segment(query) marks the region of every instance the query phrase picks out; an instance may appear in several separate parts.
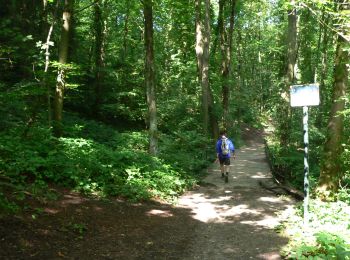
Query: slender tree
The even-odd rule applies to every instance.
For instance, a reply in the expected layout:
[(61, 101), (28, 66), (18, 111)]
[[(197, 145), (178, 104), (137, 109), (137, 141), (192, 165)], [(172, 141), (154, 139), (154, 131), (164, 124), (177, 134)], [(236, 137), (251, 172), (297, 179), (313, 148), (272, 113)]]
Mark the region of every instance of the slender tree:
[(63, 103), (65, 87), (66, 82), (65, 81), (66, 73), (65, 66), (68, 60), (68, 54), (70, 37), (72, 16), (74, 0), (65, 0), (64, 4), (63, 17), (62, 15), (63, 21), (61, 30), (61, 34), (59, 46), (59, 65), (55, 91), (54, 102), (54, 106), (53, 129), (55, 136), (59, 137), (62, 136), (63, 131), (62, 128), (62, 121)]
[(95, 115), (99, 115), (101, 102), (102, 102), (103, 88), (103, 83), (105, 63), (105, 46), (106, 30), (107, 32), (106, 25), (106, 21), (103, 16), (103, 8), (105, 4), (104, 0), (100, 0), (94, 4), (94, 20), (95, 42), (95, 79), (94, 83), (95, 91), (95, 98), (94, 107), (93, 111)]
[[(209, 65), (208, 55), (209, 55), (208, 49), (206, 50), (204, 49), (209, 47), (209, 40), (208, 35), (205, 35), (205, 31), (202, 16), (202, 0), (195, 0), (195, 9), (196, 17), (195, 21), (196, 23), (196, 48), (195, 46), (196, 52), (197, 62), (199, 81), (201, 86), (202, 98), (201, 102), (202, 106), (203, 126), (203, 130), (205, 135), (207, 135), (208, 131), (209, 116), (208, 109), (208, 85), (206, 85), (206, 79), (209, 75), (208, 67)], [(207, 68), (207, 71), (204, 71), (204, 68)], [(204, 41), (207, 40), (207, 43)]]
[[(232, 48), (232, 39), (234, 24), (234, 12), (235, 8), (236, 0), (230, 0), (229, 3), (229, 26), (223, 23), (228, 19), (224, 19), (224, 11), (226, 0), (220, 0), (219, 3), (218, 26), (219, 33), (220, 37), (220, 46), (222, 59), (221, 62), (222, 91), (223, 120), (223, 124), (226, 129), (227, 125), (227, 121), (229, 112), (229, 105), (230, 87), (229, 81), (231, 64)], [(226, 27), (230, 28), (228, 32), (226, 32)]]
[(214, 113), (214, 105), (213, 94), (210, 87), (209, 82), (209, 73), (210, 43), (210, 0), (204, 0), (204, 14), (202, 14), (202, 0), (195, 0), (195, 16), (196, 38), (196, 53), (197, 61), (198, 77), (201, 88), (201, 101), (202, 109), (203, 127), (204, 135), (207, 136), (208, 135), (209, 125), (210, 122), (211, 136), (215, 138), (218, 134), (218, 126), (217, 119)]
[[(45, 63), (44, 72), (43, 87), (47, 90), (47, 94), (48, 114), (48, 124), (50, 128), (51, 126), (51, 116), (52, 118), (51, 111), (51, 93), (50, 84), (48, 84), (48, 73), (50, 62), (50, 45), (52, 45), (51, 40), (51, 38), (54, 26), (56, 22), (57, 18), (58, 7), (59, 7), (58, 3), (57, 1), (55, 12), (53, 16), (52, 22), (49, 28), (46, 39), (45, 48)], [(45, 10), (47, 7), (47, 1), (43, 1)]]
[(149, 153), (156, 156), (158, 148), (157, 127), (157, 114), (156, 103), (155, 80), (155, 74), (153, 40), (153, 5), (152, 0), (143, 0), (144, 10), (144, 32), (145, 48), (146, 52), (145, 57), (145, 82), (147, 99), (148, 109), (149, 138)]
[(203, 37), (203, 47), (202, 76), (201, 80), (202, 90), (202, 104), (203, 122), (203, 126), (204, 132), (207, 136), (209, 124), (209, 108), (208, 110), (209, 104), (209, 60), (210, 54), (209, 50), (210, 44), (210, 0), (205, 0), (204, 16)]
[(290, 85), (294, 83), (296, 79), (295, 70), (297, 55), (297, 15), (295, 5), (295, 0), (290, 0), (290, 4), (291, 8), (287, 10), (288, 14), (287, 42), (287, 55), (286, 72), (285, 77), (284, 88), (282, 94), (283, 103), (280, 104), (280, 110), (278, 116), (279, 116), (280, 132), (280, 141), (281, 145), (285, 147), (289, 144), (291, 119), (291, 114), (289, 102), (289, 89)]

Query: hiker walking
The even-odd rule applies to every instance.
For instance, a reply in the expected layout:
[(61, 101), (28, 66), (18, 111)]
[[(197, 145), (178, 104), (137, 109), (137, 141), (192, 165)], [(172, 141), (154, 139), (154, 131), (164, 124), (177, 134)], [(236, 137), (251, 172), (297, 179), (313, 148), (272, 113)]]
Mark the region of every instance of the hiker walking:
[(235, 148), (233, 143), (228, 137), (227, 139), (227, 134), (225, 130), (221, 130), (220, 132), (220, 136), (216, 144), (216, 149), (217, 157), (216, 162), (219, 161), (220, 165), (221, 174), (224, 179), (225, 177), (225, 182), (228, 182), (228, 176), (230, 164), (230, 160), (231, 156), (234, 160), (235, 158)]

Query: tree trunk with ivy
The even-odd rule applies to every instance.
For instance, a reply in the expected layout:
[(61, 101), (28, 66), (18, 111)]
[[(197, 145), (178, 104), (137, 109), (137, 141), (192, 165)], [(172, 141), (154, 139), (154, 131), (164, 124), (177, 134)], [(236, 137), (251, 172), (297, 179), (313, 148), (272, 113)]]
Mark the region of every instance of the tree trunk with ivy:
[[(348, 80), (348, 72), (347, 65), (349, 62), (349, 52), (348, 48), (349, 42), (347, 42), (343, 35), (338, 35), (335, 61), (332, 105), (330, 117), (327, 128), (327, 138), (324, 147), (324, 152), (320, 174), (317, 190), (320, 198), (327, 200), (330, 196), (338, 191), (340, 182), (344, 174), (341, 168), (341, 164), (340, 160), (342, 152), (342, 142), (344, 126), (344, 117), (342, 113), (345, 109), (345, 103)], [(349, 4), (347, 4), (342, 6), (343, 10), (350, 10)]]

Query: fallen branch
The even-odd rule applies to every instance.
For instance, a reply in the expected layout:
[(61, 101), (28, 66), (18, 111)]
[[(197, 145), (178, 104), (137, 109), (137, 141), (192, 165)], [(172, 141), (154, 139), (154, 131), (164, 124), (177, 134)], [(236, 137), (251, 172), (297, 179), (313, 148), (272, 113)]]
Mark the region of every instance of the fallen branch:
[[(259, 185), (265, 189), (269, 190), (279, 195), (287, 194), (293, 197), (298, 200), (303, 200), (304, 196), (302, 192), (294, 188), (287, 185), (279, 184), (276, 183), (276, 185), (270, 186), (265, 183), (261, 181), (259, 181)], [(284, 193), (275, 191), (279, 189), (284, 191)]]

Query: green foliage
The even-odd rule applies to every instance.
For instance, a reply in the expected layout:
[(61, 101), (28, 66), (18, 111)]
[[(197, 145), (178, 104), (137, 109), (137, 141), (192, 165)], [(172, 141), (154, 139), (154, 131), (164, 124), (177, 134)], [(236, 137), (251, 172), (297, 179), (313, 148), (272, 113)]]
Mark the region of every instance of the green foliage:
[[(303, 190), (304, 170), (304, 150), (303, 135), (302, 116), (301, 109), (296, 108), (291, 123), (289, 139), (289, 144), (284, 146), (281, 145), (278, 136), (278, 130), (275, 130), (275, 135), (270, 135), (266, 140), (267, 153), (270, 161), (273, 173), (278, 177), (282, 177), (282, 180), (291, 184), (299, 190)], [(322, 153), (323, 144), (325, 137), (323, 132), (319, 128), (315, 127), (315, 121), (316, 111), (311, 109), (309, 117), (309, 142), (308, 151), (309, 155), (308, 159), (309, 167), (309, 173), (310, 189), (315, 190), (319, 175), (320, 167), (320, 160)], [(268, 122), (267, 126), (273, 127)]]
[(69, 223), (68, 228), (75, 232), (76, 234), (77, 232), (80, 236), (81, 239), (83, 235), (87, 230), (87, 226), (83, 223)]
[(316, 245), (314, 246), (303, 244), (298, 248), (296, 253), (290, 256), (290, 258), (301, 259), (336, 259), (343, 260), (350, 259), (350, 245), (346, 244), (344, 240), (337, 235), (330, 233), (323, 232), (315, 234), (316, 240)]
[(166, 161), (171, 163), (171, 165), (180, 171), (187, 172), (194, 176), (199, 176), (203, 168), (207, 167), (209, 163), (208, 159), (215, 154), (215, 152), (207, 139), (199, 134), (195, 131), (184, 131), (180, 132), (176, 132), (172, 134), (168, 135), (164, 134), (161, 136), (161, 140), (162, 148), (160, 152), (160, 156)]
[(350, 206), (342, 202), (330, 202), (326, 203), (318, 200), (310, 200), (310, 221), (307, 228), (303, 227), (302, 214), (302, 208), (300, 204), (300, 209), (296, 209), (290, 213), (288, 218), (284, 225), (284, 233), (291, 239), (288, 245), (283, 250), (283, 254), (290, 259), (350, 259), (350, 222), (349, 218), (350, 210)]
[(19, 208), (17, 204), (13, 202), (8, 200), (8, 199), (1, 191), (0, 194), (0, 217), (5, 214), (13, 214), (17, 212)]
[[(14, 213), (18, 208), (15, 202), (20, 202), (28, 193), (38, 197), (44, 197), (50, 184), (61, 185), (89, 194), (104, 196), (121, 196), (134, 200), (140, 200), (157, 197), (171, 200), (195, 182), (214, 155), (211, 142), (201, 134), (201, 98), (194, 47), (195, 35), (194, 27), (195, 11), (192, 1), (154, 1), (154, 51), (157, 93), (157, 112), (159, 127), (159, 155), (157, 159), (148, 155), (148, 136), (145, 130), (147, 109), (144, 85), (144, 49), (142, 1), (100, 1), (102, 13), (101, 21), (94, 20), (94, 8), (86, 8), (73, 17), (68, 59), (70, 63), (66, 65), (66, 88), (64, 100), (64, 137), (55, 139), (48, 128), (48, 100), (52, 100), (59, 63), (57, 57), (61, 29), (57, 20), (50, 40), (50, 66), (47, 74), (42, 73), (45, 60), (43, 48), (49, 25), (54, 19), (56, 4), (51, 0), (45, 11), (41, 5), (28, 5), (25, 0), (5, 1), (0, 11), (1, 18), (0, 24), (0, 208)], [(229, 125), (239, 125), (242, 121), (259, 128), (262, 115), (276, 126), (266, 143), (273, 171), (301, 190), (303, 183), (303, 152), (301, 110), (293, 110), (291, 115), (279, 114), (277, 107), (286, 102), (285, 70), (287, 49), (287, 13), (290, 6), (288, 1), (238, 1), (235, 12), (235, 25), (232, 45), (230, 77), (230, 106)], [(316, 187), (331, 104), (335, 47), (333, 25), (345, 23), (344, 12), (338, 12), (333, 0), (296, 1), (299, 18), (297, 83), (308, 83), (315, 79), (321, 83), (321, 106), (310, 113), (310, 188)], [(301, 242), (291, 250), (295, 257), (341, 257), (349, 242), (346, 234), (334, 238), (330, 231), (315, 226), (312, 244)], [(220, 120), (222, 116), (222, 100), (221, 55), (216, 21), (218, 2), (211, 3), (211, 21), (210, 86), (214, 105), (212, 113)], [(344, 113), (343, 153), (340, 162), (344, 174), (337, 199), (349, 202), (350, 168), (350, 115), (347, 101), (347, 109)], [(347, 230), (349, 224), (339, 206), (318, 204), (313, 209), (312, 223), (326, 226), (330, 223), (344, 222), (343, 231)], [(100, 77), (96, 78), (96, 24), (103, 24), (104, 39), (102, 52), (103, 60)], [(281, 147), (279, 136), (284, 122), (290, 131), (289, 142)], [(74, 11), (87, 7), (85, 1), (75, 1)], [(71, 229), (83, 234), (84, 227), (73, 223)], [(226, 5), (224, 22), (227, 30), (229, 10)], [(239, 133), (237, 128), (229, 129), (235, 138)], [(294, 225), (300, 229), (300, 216)], [(56, 16), (61, 17), (61, 7)], [(300, 238), (296, 231), (294, 238)]]
[[(147, 132), (128, 132), (120, 133), (103, 124), (80, 119), (74, 116), (67, 116), (65, 131), (69, 132), (69, 136), (57, 139), (51, 136), (51, 133), (40, 125), (31, 128), (27, 138), (20, 137), (20, 133), (24, 130), (20, 127), (0, 134), (0, 144), (1, 164), (5, 177), (10, 179), (12, 184), (21, 186), (23, 191), (28, 190), (36, 196), (42, 196), (47, 187), (47, 183), (51, 183), (72, 188), (88, 194), (93, 193), (102, 196), (120, 196), (135, 200), (142, 200), (157, 197), (170, 200), (175, 198), (179, 194), (192, 185), (200, 175), (200, 170), (208, 164), (205, 154), (206, 140), (193, 131), (172, 135), (163, 135), (160, 154), (159, 158), (151, 157), (147, 152)], [(11, 204), (3, 197), (1, 201), (11, 208)]]
[(267, 147), (267, 152), (270, 162), (272, 170), (275, 175), (280, 178), (283, 176), (284, 181), (292, 182), (294, 185), (300, 189), (302, 189), (303, 179), (303, 151), (297, 150), (293, 147), (281, 147), (279, 143), (271, 138), (269, 138), (266, 143)]

